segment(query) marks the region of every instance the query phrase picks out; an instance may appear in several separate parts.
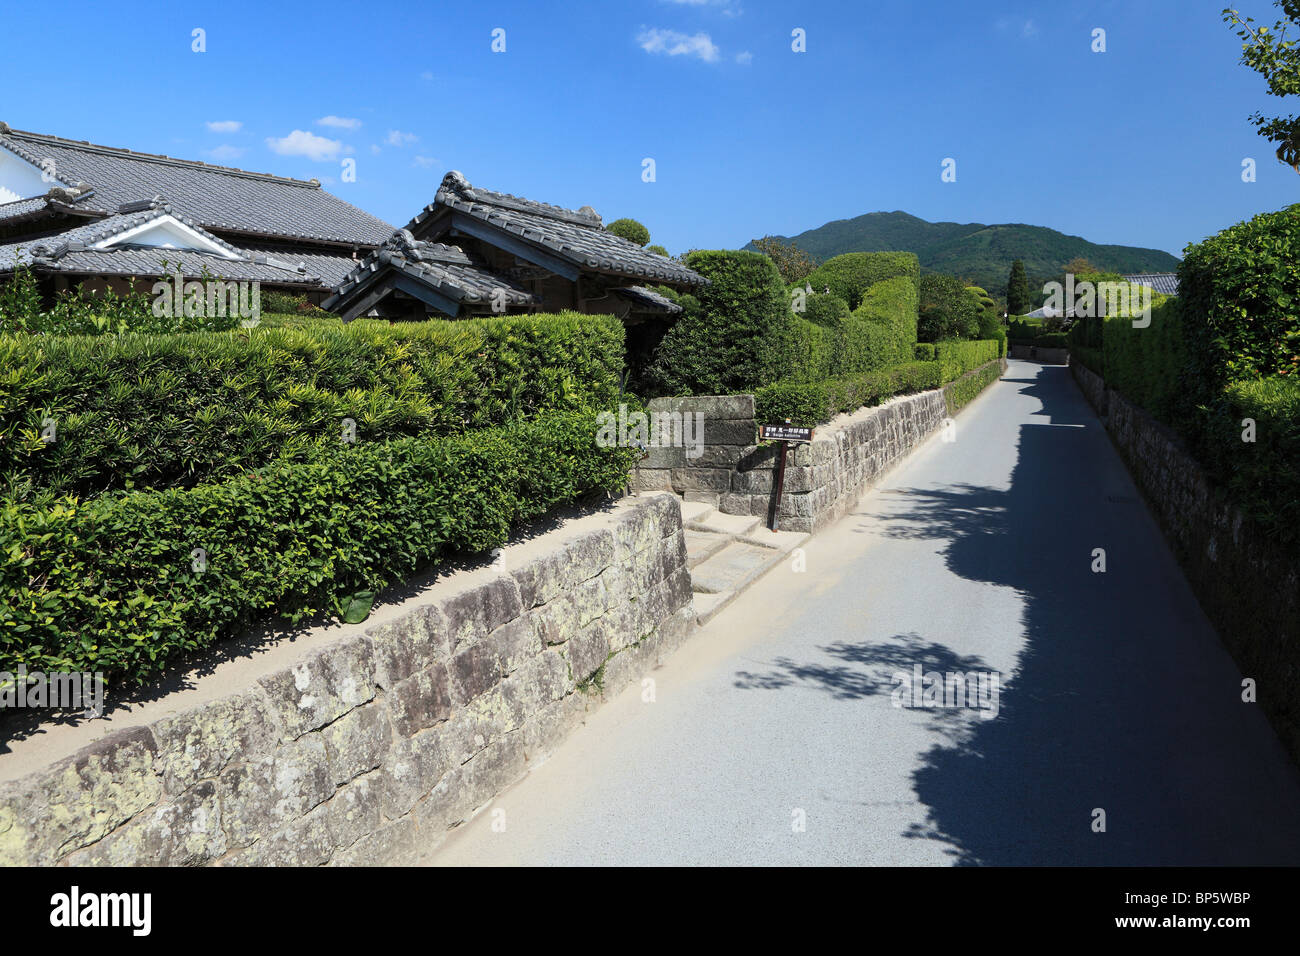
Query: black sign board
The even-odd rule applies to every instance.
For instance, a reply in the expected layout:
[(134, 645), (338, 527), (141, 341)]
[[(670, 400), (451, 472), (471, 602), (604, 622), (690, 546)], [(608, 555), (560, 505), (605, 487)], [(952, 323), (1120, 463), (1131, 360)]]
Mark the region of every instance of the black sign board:
[(778, 425), (759, 425), (760, 439), (773, 441), (811, 442), (813, 438), (813, 428), (780, 424)]

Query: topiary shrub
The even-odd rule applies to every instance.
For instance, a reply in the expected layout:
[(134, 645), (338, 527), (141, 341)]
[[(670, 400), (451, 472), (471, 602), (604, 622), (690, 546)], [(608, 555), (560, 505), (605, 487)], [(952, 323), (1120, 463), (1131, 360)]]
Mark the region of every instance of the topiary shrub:
[(851, 309), (843, 298), (835, 294), (814, 294), (806, 296), (805, 307), (802, 317), (813, 324), (829, 329), (839, 329), (849, 320)]
[(935, 342), (947, 339), (972, 339), (978, 335), (982, 310), (978, 299), (970, 293), (962, 281), (954, 277), (929, 272), (919, 278), (919, 305), (918, 340), (926, 342)]
[(917, 337), (918, 294), (915, 280), (909, 276), (900, 276), (874, 284), (867, 290), (845, 329), (837, 353), (837, 375), (876, 370), (911, 362)]
[(908, 277), (915, 283), (920, 277), (919, 260), (915, 254), (908, 252), (855, 252), (832, 257), (808, 275), (807, 281), (817, 293), (827, 289), (845, 300), (850, 309), (856, 309), (868, 289), (879, 282), (898, 277)]
[(1300, 375), (1300, 203), (1272, 213), (1265, 213), (1231, 227), (1202, 242), (1186, 246), (1179, 270), (1179, 291), (1189, 363), (1186, 385), (1200, 400), (1209, 399), (1232, 380), (1272, 375)]
[(656, 395), (729, 394), (747, 392), (790, 375), (799, 367), (798, 336), (787, 290), (771, 258), (751, 251), (696, 251), (686, 254), (685, 264), (711, 281), (695, 293), (699, 307), (684, 312), (657, 347), (647, 375), (649, 386)]
[(630, 218), (622, 218), (612, 222), (605, 227), (607, 231), (639, 246), (645, 246), (650, 240), (650, 234), (648, 228), (638, 221)]

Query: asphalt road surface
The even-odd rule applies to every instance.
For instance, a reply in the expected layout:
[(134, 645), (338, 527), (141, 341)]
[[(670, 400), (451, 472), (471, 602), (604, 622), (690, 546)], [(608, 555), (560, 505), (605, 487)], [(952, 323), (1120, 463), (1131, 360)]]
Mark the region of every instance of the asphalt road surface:
[[(951, 443), (938, 433), (882, 480), (848, 516), (807, 543), (804, 572), (790, 559), (752, 586), (664, 664), (595, 713), (552, 756), (424, 857), (431, 864), (894, 864), (1206, 865), (1300, 863), (1300, 778), (1257, 705), (1241, 701), (1241, 675), (1204, 616), (1102, 427), (1065, 369), (1012, 360), (1007, 374), (957, 417)], [(913, 701), (905, 691), (919, 664), (921, 675), (975, 674), (975, 696), (926, 697), (924, 676)], [(1105, 550), (1106, 572), (1093, 571), (1097, 547)]]

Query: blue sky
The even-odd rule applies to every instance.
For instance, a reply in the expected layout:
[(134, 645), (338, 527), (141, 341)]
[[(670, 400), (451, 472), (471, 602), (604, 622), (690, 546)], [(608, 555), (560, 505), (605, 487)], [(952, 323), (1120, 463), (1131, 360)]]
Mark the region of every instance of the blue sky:
[[(13, 127), (325, 182), (334, 193), (400, 226), (431, 200), (444, 172), (458, 168), (474, 184), (572, 207), (592, 205), (609, 221), (624, 215), (642, 220), (667, 249), (737, 247), (764, 233), (790, 234), (865, 212), (900, 209), (930, 220), (1034, 223), (1091, 239), (1181, 251), (1183, 246), (1244, 218), (1300, 200), (1300, 176), (1279, 163), (1246, 120), (1253, 110), (1277, 111), (1260, 77), (1239, 64), (1240, 43), (1220, 17), (1223, 0), (1107, 0), (1103, 2), (936, 0), (778, 3), (759, 0), (629, 0), (507, 3), (271, 2), (7, 4), (0, 118)], [(1276, 11), (1268, 0), (1241, 0), (1242, 11), (1270, 24)], [(1241, 182), (1242, 158), (1258, 161), (1257, 182)], [(956, 159), (957, 182), (941, 183), (941, 162)], [(1091, 52), (1093, 28), (1106, 30), (1106, 53)], [(806, 30), (806, 53), (791, 51), (794, 28)], [(356, 161), (356, 182), (340, 181), (344, 159)], [(195, 28), (206, 31), (206, 53), (191, 51)], [(655, 159), (655, 182), (641, 181), (644, 158)], [(505, 30), (505, 52), (490, 49), (496, 28)]]

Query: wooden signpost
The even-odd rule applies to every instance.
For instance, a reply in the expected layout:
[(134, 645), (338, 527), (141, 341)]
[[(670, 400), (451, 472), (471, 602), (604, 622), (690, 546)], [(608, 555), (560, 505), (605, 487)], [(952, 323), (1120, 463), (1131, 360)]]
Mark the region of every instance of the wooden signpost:
[(783, 424), (759, 426), (760, 440), (780, 442), (780, 448), (774, 495), (769, 515), (769, 528), (773, 531), (777, 531), (777, 519), (783, 487), (788, 449), (793, 445), (811, 443), (813, 436), (813, 427), (792, 426), (787, 419)]

